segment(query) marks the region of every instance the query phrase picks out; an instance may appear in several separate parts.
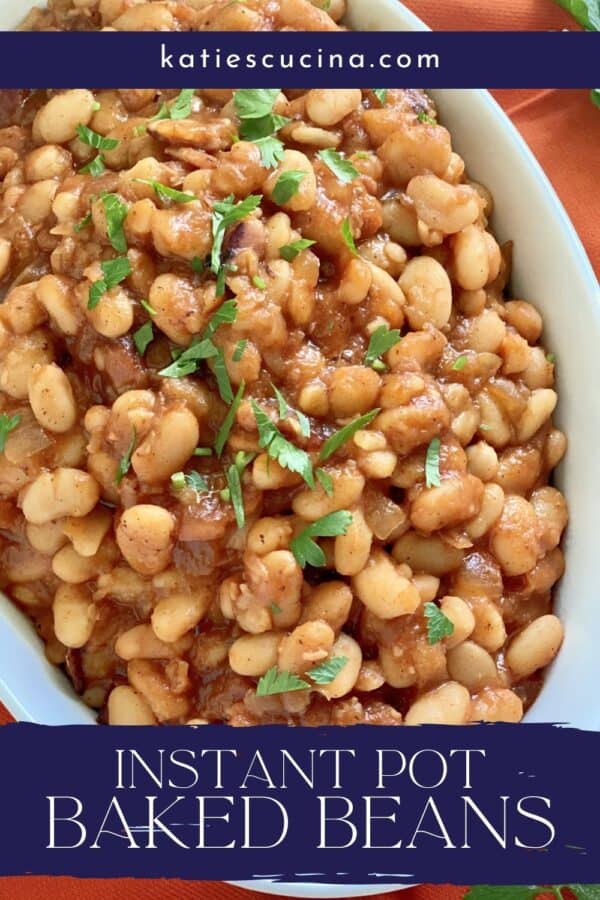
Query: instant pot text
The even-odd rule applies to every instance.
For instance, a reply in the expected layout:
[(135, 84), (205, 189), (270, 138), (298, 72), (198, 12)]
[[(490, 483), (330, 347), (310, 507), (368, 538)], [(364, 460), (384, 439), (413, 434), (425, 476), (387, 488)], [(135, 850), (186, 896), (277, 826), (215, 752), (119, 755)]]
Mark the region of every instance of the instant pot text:
[(88, 807), (84, 799), (74, 794), (47, 794), (47, 850), (106, 849), (118, 843), (125, 848), (155, 850), (167, 842), (183, 849), (239, 849), (270, 850), (284, 845), (290, 833), (290, 810), (285, 800), (293, 791), (295, 816), (298, 812), (298, 792), (302, 792), (302, 811), (305, 840), (317, 849), (397, 849), (414, 850), (433, 845), (443, 849), (466, 850), (483, 841), (502, 849), (544, 850), (556, 840), (551, 798), (534, 792), (501, 793), (478, 803), (478, 788), (494, 780), (494, 771), (485, 748), (459, 748), (446, 751), (426, 747), (411, 753), (391, 748), (373, 748), (361, 763), (362, 783), (356, 793), (357, 750), (353, 748), (314, 748), (296, 752), (280, 748), (270, 753), (259, 750), (246, 754), (234, 748), (180, 748), (142, 753), (135, 749), (116, 749), (104, 763), (112, 768), (112, 794)]

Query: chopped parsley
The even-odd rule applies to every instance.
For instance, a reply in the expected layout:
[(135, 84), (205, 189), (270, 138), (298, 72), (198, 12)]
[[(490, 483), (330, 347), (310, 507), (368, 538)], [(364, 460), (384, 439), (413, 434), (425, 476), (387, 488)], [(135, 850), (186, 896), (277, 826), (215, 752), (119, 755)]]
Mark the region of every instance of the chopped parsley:
[(208, 447), (198, 447), (194, 449), (193, 455), (197, 457), (208, 457), (212, 456), (212, 448)]
[(240, 450), (236, 455), (234, 463), (227, 468), (226, 473), (227, 488), (220, 493), (223, 500), (232, 504), (236, 521), (238, 528), (243, 528), (245, 524), (245, 512), (243, 498), (243, 492), (241, 482), (241, 476), (245, 468), (255, 457), (255, 453), (246, 453)]
[(248, 343), (248, 339), (242, 339), (237, 343), (232, 356), (232, 361), (237, 363), (241, 361)]
[(213, 373), (216, 380), (219, 393), (223, 401), (228, 404), (232, 403), (234, 398), (232, 387), (226, 365), (225, 357), (221, 348), (216, 348), (216, 352), (213, 359)]
[(154, 180), (137, 178), (133, 181), (150, 186), (154, 191), (156, 195), (161, 201), (166, 202), (171, 201), (181, 203), (188, 203), (197, 199), (194, 194), (186, 193), (170, 187)]
[(108, 151), (114, 149), (119, 145), (120, 140), (107, 138), (89, 128), (83, 124), (79, 124), (76, 129), (79, 139), (85, 144), (95, 149)]
[(132, 455), (135, 448), (137, 436), (135, 426), (132, 431), (132, 436), (126, 451), (120, 459), (115, 477), (115, 483), (120, 484), (130, 468)]
[(218, 456), (221, 456), (235, 419), (236, 414), (244, 394), (245, 386), (245, 382), (241, 381), (236, 394), (228, 410), (227, 414), (220, 427), (215, 442), (215, 450)]
[(600, 10), (596, 0), (555, 0), (559, 5), (574, 17), (579, 24), (588, 31), (600, 31)]
[(191, 267), (194, 272), (201, 275), (204, 271), (205, 266), (204, 265), (204, 261), (200, 257), (196, 256), (191, 259)]
[(333, 492), (333, 479), (325, 470), (321, 468), (316, 468), (315, 473), (316, 477), (327, 496), (332, 496)]
[(352, 521), (352, 514), (343, 510), (328, 514), (312, 523), (300, 532), (290, 543), (290, 548), (299, 565), (304, 568), (308, 564), (314, 567), (321, 567), (325, 565), (326, 558), (322, 548), (315, 542), (314, 537), (334, 537), (346, 533)]
[(139, 354), (143, 356), (147, 348), (154, 338), (153, 325), (151, 321), (148, 321), (135, 331), (133, 337), (134, 343)]
[(3, 453), (5, 449), (6, 440), (9, 434), (16, 428), (17, 428), (21, 421), (21, 416), (18, 414), (11, 416), (3, 412), (0, 416), (0, 453)]
[(314, 240), (302, 238), (281, 247), (280, 246), (279, 253), (282, 258), (289, 262), (293, 261), (299, 253), (316, 243)]
[(141, 298), (139, 302), (142, 307), (150, 316), (154, 316), (157, 314), (155, 309), (151, 305), (149, 302)]
[(280, 93), (280, 89), (274, 89), (242, 89), (235, 92), (234, 97), (234, 104), (236, 112), (240, 119), (261, 119), (272, 113), (273, 106)]
[[(270, 135), (253, 141), (259, 149), (262, 165), (266, 168), (274, 168), (283, 159), (284, 153), (284, 145), (280, 140), (272, 135)], [(282, 117), (272, 117), (275, 118), (281, 121)]]
[(336, 150), (329, 148), (318, 151), (317, 155), (342, 183), (349, 183), (359, 176), (358, 170)]
[(348, 658), (343, 656), (338, 657), (332, 657), (324, 661), (311, 669), (306, 673), (316, 684), (323, 685), (329, 684), (333, 681), (348, 662)]
[(92, 213), (90, 212), (72, 227), (76, 233), (79, 233), (86, 228), (92, 223)]
[(212, 341), (208, 340), (199, 339), (191, 343), (189, 347), (182, 351), (170, 365), (160, 371), (158, 374), (164, 377), (171, 377), (175, 378), (182, 377), (192, 374), (197, 370), (200, 361), (215, 357), (218, 351)]
[(272, 388), (278, 403), (279, 419), (281, 420), (293, 414), (297, 418), (302, 436), (306, 438), (310, 437), (311, 431), (310, 421), (303, 413), (297, 410), (290, 408), (280, 390), (272, 383)]
[(279, 205), (285, 204), (298, 192), (299, 186), (302, 181), (306, 176), (306, 172), (295, 170), (287, 170), (280, 175), (271, 193), (272, 200)]
[(104, 261), (100, 264), (104, 277), (96, 281), (90, 287), (87, 307), (90, 311), (95, 308), (104, 294), (114, 288), (128, 277), (131, 273), (131, 265), (127, 256), (123, 256), (110, 260)]
[(434, 437), (429, 444), (427, 448), (425, 462), (425, 482), (427, 488), (440, 487), (441, 483), (440, 472), (440, 449), (441, 443), (439, 437)]
[(191, 113), (192, 109), (192, 103), (195, 93), (195, 89), (183, 89), (168, 109), (169, 117), (173, 120), (183, 119), (188, 117)]
[(106, 170), (104, 159), (100, 153), (90, 161), (90, 162), (79, 169), (79, 174), (88, 174), (93, 177), (97, 177), (103, 174)]
[(355, 433), (368, 425), (381, 411), (378, 407), (359, 417), (352, 422), (338, 430), (326, 440), (321, 448), (319, 455), (319, 460), (324, 461), (334, 454), (339, 448), (353, 437)]
[(237, 304), (235, 300), (231, 299), (221, 304), (218, 310), (211, 316), (203, 333), (203, 338), (208, 339), (212, 337), (216, 331), (218, 327), (224, 324), (232, 324), (235, 320), (237, 316)]
[[(309, 690), (313, 686), (304, 678), (309, 677), (314, 684), (322, 685), (331, 684), (348, 661), (348, 657), (333, 657), (324, 661), (306, 672), (304, 677), (282, 670), (275, 666), (268, 670), (258, 681), (256, 691), (257, 696), (264, 696), (300, 690)], [(271, 604), (272, 612), (276, 613), (282, 610), (275, 604)]]
[(231, 464), (226, 471), (226, 477), (230, 501), (233, 507), (235, 517), (238, 528), (243, 528), (245, 524), (245, 513), (240, 474), (239, 470), (235, 464)]
[(226, 230), (232, 225), (243, 219), (258, 208), (262, 200), (262, 195), (250, 195), (235, 204), (233, 193), (223, 200), (217, 202), (213, 205), (212, 228), (213, 245), (210, 260), (210, 269), (217, 276), (221, 269), (221, 252)]
[(401, 340), (401, 335), (399, 329), (394, 329), (390, 330), (387, 325), (380, 326), (371, 334), (368, 347), (364, 359), (364, 365), (374, 367), (381, 368), (382, 367), (374, 365), (379, 362), (382, 355), (387, 352)]
[(283, 468), (301, 475), (310, 488), (314, 489), (314, 480), (310, 456), (303, 450), (297, 447), (285, 438), (263, 410), (252, 399), (251, 403), (259, 434), (259, 446), (266, 451), (269, 457), (277, 462)]
[(466, 354), (462, 354), (455, 360), (451, 368), (455, 371), (462, 371), (466, 365), (468, 361), (468, 357)]
[(382, 106), (385, 105), (387, 97), (388, 89), (373, 89), (373, 92)]
[(266, 282), (261, 276), (255, 275), (252, 279), (253, 284), (257, 289), (265, 291), (266, 287)]
[(309, 683), (293, 673), (279, 670), (277, 666), (273, 666), (258, 680), (256, 691), (257, 696), (263, 696), (301, 690), (310, 689)]
[(343, 222), (341, 228), (341, 233), (345, 243), (348, 248), (353, 255), (358, 256), (358, 253), (352, 232), (349, 218), (347, 216)]
[(424, 111), (422, 109), (417, 115), (417, 119), (420, 123), (433, 125), (437, 124), (435, 120)]
[(291, 120), (273, 113), (273, 106), (280, 93), (280, 89), (242, 89), (235, 92), (234, 97), (234, 106), (237, 114), (240, 119), (240, 138), (255, 143), (259, 149), (262, 165), (267, 168), (274, 168), (284, 157), (284, 145), (275, 135), (278, 130)]
[(429, 645), (433, 645), (437, 643), (441, 640), (452, 635), (454, 631), (454, 626), (452, 622), (434, 602), (427, 602), (424, 606), (424, 614), (427, 620), (427, 637)]
[(128, 208), (126, 204), (121, 201), (117, 194), (111, 193), (103, 193), (100, 199), (103, 205), (106, 223), (107, 235), (112, 247), (118, 252), (123, 254), (127, 252), (127, 245), (123, 227), (124, 222), (128, 212)]
[(194, 470), (188, 473), (179, 472), (175, 473), (171, 476), (171, 484), (174, 490), (178, 491), (183, 490), (186, 486), (198, 493), (204, 493), (209, 491), (207, 482), (201, 474)]
[(214, 373), (221, 396), (225, 402), (230, 403), (233, 399), (233, 394), (225, 363), (223, 351), (215, 345), (211, 339), (215, 331), (221, 324), (234, 322), (237, 312), (237, 304), (233, 299), (224, 303), (210, 319), (201, 337), (196, 337), (187, 349), (179, 352), (171, 364), (158, 373), (165, 377), (182, 377), (192, 374), (196, 371), (201, 360), (214, 359)]
[(550, 885), (536, 886), (514, 885), (478, 885), (470, 887), (464, 896), (464, 900), (533, 900), (540, 895), (552, 894), (556, 900), (565, 900), (564, 888), (566, 888), (580, 900), (600, 900), (600, 888), (594, 884), (569, 884), (567, 885)]

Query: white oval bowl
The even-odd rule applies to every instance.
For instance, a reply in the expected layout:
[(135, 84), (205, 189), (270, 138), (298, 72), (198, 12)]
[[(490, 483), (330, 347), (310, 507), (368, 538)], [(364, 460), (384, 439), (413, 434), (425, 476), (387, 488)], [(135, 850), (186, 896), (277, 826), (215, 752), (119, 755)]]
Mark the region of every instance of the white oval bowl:
[[(548, 673), (541, 694), (525, 718), (529, 722), (565, 722), (583, 729), (600, 730), (600, 709), (595, 699), (595, 685), (600, 679), (600, 654), (598, 650), (597, 599), (600, 594), (600, 568), (597, 564), (597, 499), (600, 495), (600, 469), (594, 458), (600, 439), (600, 404), (594, 400), (593, 390), (598, 381), (598, 357), (600, 353), (600, 292), (597, 280), (576, 233), (544, 172), (508, 118), (485, 90), (437, 90), (432, 92), (444, 124), (450, 129), (455, 147), (466, 161), (470, 175), (491, 189), (495, 200), (494, 231), (501, 241), (512, 239), (515, 243), (512, 295), (534, 302), (544, 317), (546, 345), (557, 355), (559, 403), (555, 420), (569, 437), (569, 451), (559, 471), (558, 484), (568, 497), (571, 519), (564, 545), (568, 569), (555, 594), (555, 607), (566, 627), (565, 645)], [(26, 619), (5, 599), (0, 600), (0, 697), (17, 719), (55, 725), (93, 723), (94, 715), (76, 698), (66, 678), (45, 660), (41, 644)], [(395, 0), (348, 0), (347, 24), (362, 30), (427, 30), (425, 25)], [(279, 884), (257, 879), (240, 885), (267, 893), (310, 898), (356, 897), (397, 890), (399, 886), (378, 886), (306, 884)], [(0, 29), (14, 29), (30, 7), (30, 0), (1, 0)]]

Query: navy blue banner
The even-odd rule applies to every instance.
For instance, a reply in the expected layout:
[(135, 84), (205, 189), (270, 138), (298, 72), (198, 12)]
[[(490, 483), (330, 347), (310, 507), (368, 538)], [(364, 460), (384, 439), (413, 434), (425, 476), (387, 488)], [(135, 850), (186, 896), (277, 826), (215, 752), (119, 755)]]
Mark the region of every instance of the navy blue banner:
[(426, 882), (538, 884), (592, 883), (600, 881), (600, 830), (598, 826), (600, 734), (546, 725), (295, 728), (277, 726), (237, 729), (222, 726), (150, 728), (76, 726), (56, 728), (22, 724), (0, 728), (1, 875), (42, 874), (106, 877), (127, 876), (222, 880), (269, 878), (280, 880), (367, 884)]
[(251, 42), (246, 32), (151, 33), (102, 32), (86, 33), (0, 33), (0, 88), (66, 88), (86, 85), (101, 88), (176, 88), (205, 86), (224, 88), (278, 86), (285, 88), (336, 87), (381, 87), (594, 88), (599, 82), (600, 33), (557, 32), (261, 32), (253, 33)]

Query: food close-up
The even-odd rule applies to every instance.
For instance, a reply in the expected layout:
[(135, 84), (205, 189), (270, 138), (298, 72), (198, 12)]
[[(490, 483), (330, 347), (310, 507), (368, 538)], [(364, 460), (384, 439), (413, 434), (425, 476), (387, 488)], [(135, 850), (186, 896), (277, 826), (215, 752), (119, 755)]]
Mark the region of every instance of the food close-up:
[(5, 92), (2, 97), (1, 337), (2, 443), (2, 587), (35, 623), (51, 661), (64, 667), (81, 698), (109, 723), (195, 722), (324, 724), (518, 721), (537, 693), (543, 669), (559, 650), (563, 628), (552, 612), (552, 588), (564, 570), (560, 541), (567, 519), (565, 500), (548, 481), (567, 444), (554, 425), (554, 358), (542, 342), (542, 317), (526, 298), (507, 296), (512, 246), (498, 244), (487, 224), (495, 201), (484, 186), (472, 181), (426, 93), (400, 90), (76, 91)]

